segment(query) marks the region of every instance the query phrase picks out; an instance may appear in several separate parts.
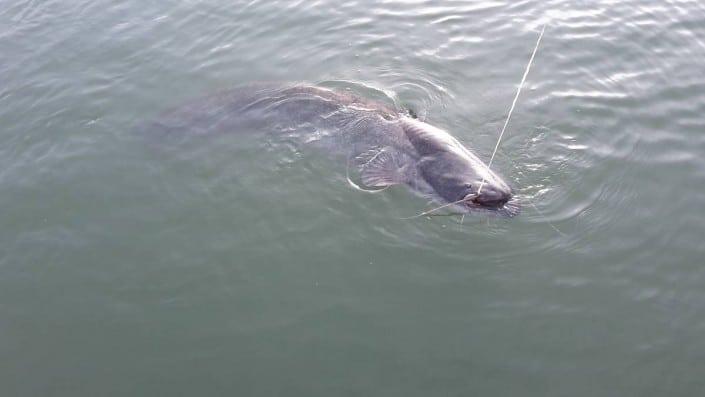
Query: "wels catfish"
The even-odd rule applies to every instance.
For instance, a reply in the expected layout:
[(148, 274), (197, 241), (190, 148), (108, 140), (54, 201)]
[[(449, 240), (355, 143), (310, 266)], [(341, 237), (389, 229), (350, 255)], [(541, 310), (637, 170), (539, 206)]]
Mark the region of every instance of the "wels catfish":
[(195, 101), (167, 112), (146, 127), (151, 130), (161, 130), (168, 134), (179, 133), (203, 134), (237, 132), (245, 130), (274, 132), (297, 138), (303, 143), (312, 145), (345, 157), (349, 166), (357, 171), (359, 186), (365, 189), (380, 189), (395, 185), (405, 185), (413, 191), (462, 213), (480, 210), (511, 216), (518, 212), (518, 206), (513, 198), (512, 190), (506, 182), (448, 132), (417, 119), (388, 105), (348, 93), (309, 85), (286, 85), (256, 84), (225, 91)]

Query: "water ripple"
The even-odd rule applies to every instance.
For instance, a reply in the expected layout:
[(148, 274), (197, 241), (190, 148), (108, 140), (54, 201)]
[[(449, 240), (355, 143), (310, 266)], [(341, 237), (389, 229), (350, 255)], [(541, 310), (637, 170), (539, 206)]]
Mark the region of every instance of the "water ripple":
[[(134, 333), (138, 339), (162, 330), (179, 358), (137, 347), (129, 357), (111, 354), (111, 368), (128, 375), (150, 373), (157, 361), (170, 369), (224, 352), (236, 357), (257, 351), (251, 373), (271, 373), (272, 364), (300, 357), (326, 379), (345, 379), (332, 369), (341, 365), (357, 379), (369, 379), (372, 390), (348, 388), (362, 394), (376, 394), (387, 384), (352, 365), (385, 357), (390, 375), (413, 380), (387, 394), (411, 394), (443, 383), (451, 395), (478, 386), (504, 396), (543, 390), (512, 389), (510, 379), (567, 379), (555, 394), (577, 394), (599, 367), (601, 384), (634, 394), (694, 394), (687, 386), (702, 384), (701, 363), (705, 274), (702, 267), (705, 194), (704, 76), (705, 6), (699, 1), (406, 1), (209, 1), (205, 2), (9, 0), (0, 9), (0, 180), (3, 229), (0, 233), (1, 308), (9, 326), (1, 342), (19, 369), (32, 366), (34, 378), (57, 379), (55, 368), (84, 368), (76, 362), (96, 362), (94, 353), (73, 349), (76, 328), (90, 333), (102, 319), (127, 333), (93, 335), (101, 349)], [(267, 139), (249, 141), (237, 133), (209, 140), (194, 136), (173, 147), (166, 141), (148, 142), (131, 127), (172, 107), (222, 89), (255, 81), (308, 81), (382, 101), (448, 130), (485, 160), (489, 158), (537, 36), (544, 23), (548, 28), (493, 167), (509, 181), (523, 204), (521, 216), (510, 219), (479, 216), (400, 219), (427, 208), (427, 203), (399, 187), (371, 196), (347, 188), (341, 163), (290, 144)], [(351, 360), (315, 362), (315, 358), (339, 356), (350, 345)], [(46, 345), (60, 357), (78, 357), (66, 366), (46, 355)], [(250, 348), (232, 334), (260, 343)], [(190, 364), (182, 379), (197, 379)], [(53, 329), (51, 339), (31, 331)]]

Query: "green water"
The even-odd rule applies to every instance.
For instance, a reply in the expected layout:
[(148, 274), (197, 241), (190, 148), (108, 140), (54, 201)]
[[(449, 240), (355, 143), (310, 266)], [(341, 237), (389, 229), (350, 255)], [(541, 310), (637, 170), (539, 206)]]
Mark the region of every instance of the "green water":
[[(4, 0), (0, 6), (0, 391), (1, 396), (694, 396), (705, 391), (705, 9), (700, 1), (328, 1), (112, 1)], [(170, 108), (227, 87), (258, 81), (305, 81), (387, 97), (451, 133), (488, 161), (542, 24), (549, 26), (493, 166), (525, 200), (521, 216), (509, 219), (478, 216), (402, 219), (429, 208), (424, 200), (399, 187), (371, 196), (348, 186), (343, 165), (321, 153), (255, 136), (228, 135), (193, 139), (179, 146), (143, 138), (134, 128)]]

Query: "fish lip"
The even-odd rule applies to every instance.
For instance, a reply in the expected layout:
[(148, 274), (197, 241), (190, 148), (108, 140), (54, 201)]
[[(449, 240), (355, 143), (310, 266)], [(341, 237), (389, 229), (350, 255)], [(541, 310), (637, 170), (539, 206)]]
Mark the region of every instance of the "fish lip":
[(505, 203), (500, 203), (500, 201), (485, 201), (483, 202), (479, 201), (479, 195), (474, 195), (476, 196), (472, 197), (470, 201), (474, 204), (479, 207), (491, 209), (494, 208), (499, 208)]
[[(502, 198), (495, 200), (479, 201), (480, 196), (478, 194), (474, 194), (474, 197), (471, 197), (471, 201), (478, 206), (489, 209), (502, 209), (505, 205), (513, 200), (513, 195), (509, 194), (509, 198)], [(470, 196), (472, 195), (467, 195)]]
[(497, 200), (493, 201), (479, 202), (475, 200), (471, 201), (477, 205), (484, 208), (493, 209), (500, 209), (510, 200)]
[(462, 202), (467, 212), (476, 211), (486, 212), (490, 214), (496, 214), (508, 217), (513, 217), (518, 215), (521, 211), (521, 206), (519, 200), (514, 196), (499, 205), (493, 206), (477, 202), (476, 200), (478, 196), (475, 192), (470, 194), (466, 195)]

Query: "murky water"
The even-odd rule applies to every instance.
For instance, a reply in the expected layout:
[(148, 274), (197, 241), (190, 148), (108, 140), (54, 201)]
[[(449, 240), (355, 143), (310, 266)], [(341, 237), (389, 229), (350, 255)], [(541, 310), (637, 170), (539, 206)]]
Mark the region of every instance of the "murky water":
[[(294, 395), (299, 396), (693, 396), (705, 390), (705, 6), (700, 1), (317, 1), (67, 1), (5, 0), (0, 7), (0, 376), (4, 396)], [(318, 152), (256, 136), (228, 135), (189, 139), (185, 144), (171, 145), (139, 135), (135, 127), (170, 108), (225, 88), (255, 81), (305, 81), (391, 100), (450, 132), (487, 161), (491, 153), (542, 24), (549, 24), (494, 165), (530, 203), (517, 218), (441, 217), (399, 220), (428, 208), (425, 201), (398, 187), (372, 196), (348, 187), (344, 165)]]

